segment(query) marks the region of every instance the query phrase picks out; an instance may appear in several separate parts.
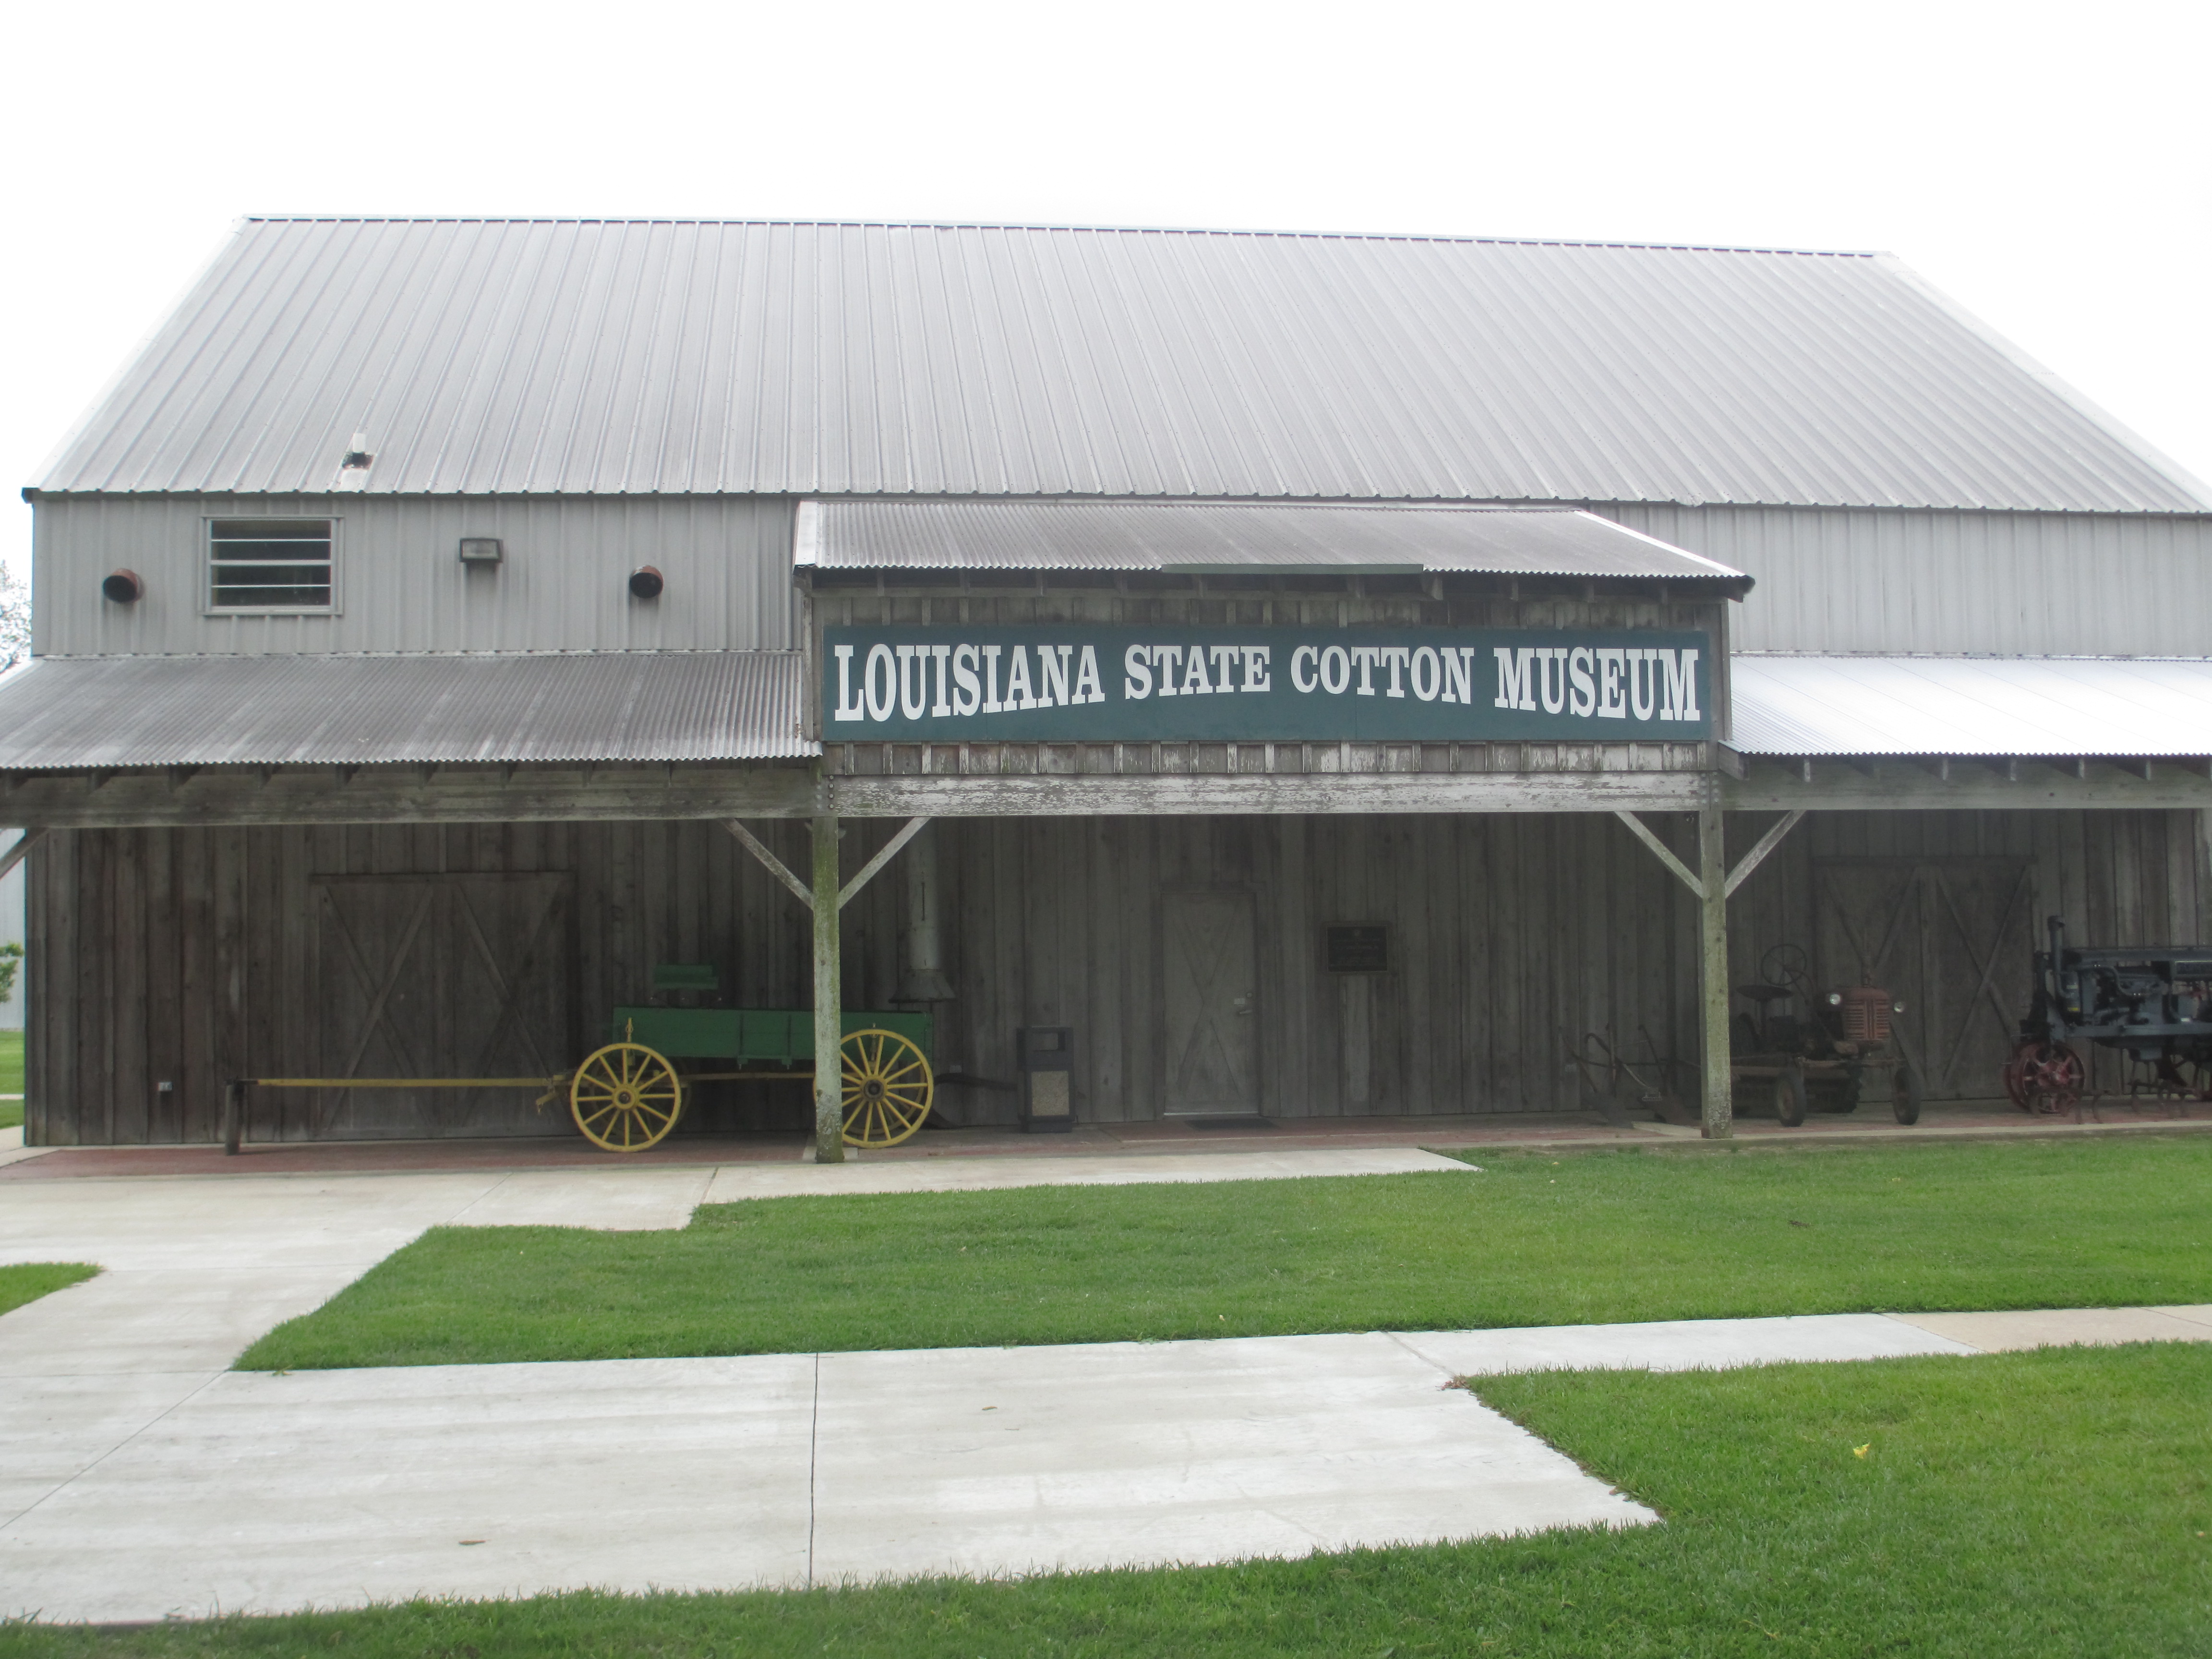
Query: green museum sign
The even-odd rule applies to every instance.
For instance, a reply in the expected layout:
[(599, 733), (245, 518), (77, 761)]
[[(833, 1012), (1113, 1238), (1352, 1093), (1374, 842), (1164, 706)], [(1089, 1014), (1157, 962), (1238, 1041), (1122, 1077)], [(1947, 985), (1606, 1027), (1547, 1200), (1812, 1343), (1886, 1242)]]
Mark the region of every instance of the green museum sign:
[(821, 660), (823, 736), (829, 742), (1656, 740), (1704, 738), (1711, 733), (1711, 640), (1703, 633), (1612, 630), (1036, 626), (1032, 627), (827, 627)]

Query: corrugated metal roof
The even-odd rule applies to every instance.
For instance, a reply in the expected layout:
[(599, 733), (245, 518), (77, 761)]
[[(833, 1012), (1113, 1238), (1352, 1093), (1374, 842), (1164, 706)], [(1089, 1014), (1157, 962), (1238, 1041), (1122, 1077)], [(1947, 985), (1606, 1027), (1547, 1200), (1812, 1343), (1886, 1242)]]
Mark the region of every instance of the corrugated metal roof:
[(39, 658), (0, 678), (0, 770), (228, 765), (733, 761), (804, 757), (819, 753), (818, 744), (800, 736), (805, 676), (799, 653), (705, 652), (471, 655)]
[(1731, 662), (1734, 746), (1746, 753), (1770, 755), (2112, 757), (2203, 756), (2212, 751), (2212, 659), (1737, 655)]
[(1581, 510), (1163, 502), (1073, 502), (836, 500), (800, 503), (794, 561), (824, 569), (994, 569), (1262, 572), (1300, 570), (1450, 572), (1712, 581), (1739, 595), (1752, 584), (1742, 573)]
[(39, 482), (46, 490), (315, 492), (332, 488), (355, 432), (375, 459), (344, 481), (374, 492), (1069, 495), (1714, 503), (2177, 512), (2212, 509), (2212, 495), (1882, 256), (1441, 239), (924, 225), (638, 222), (283, 219), (249, 221)]

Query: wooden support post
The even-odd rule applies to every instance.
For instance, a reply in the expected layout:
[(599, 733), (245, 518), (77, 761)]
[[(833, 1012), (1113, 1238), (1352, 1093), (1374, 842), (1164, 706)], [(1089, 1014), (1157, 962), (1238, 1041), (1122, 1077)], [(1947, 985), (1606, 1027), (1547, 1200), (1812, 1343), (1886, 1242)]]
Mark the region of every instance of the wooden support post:
[(2200, 809), (2195, 815), (2196, 830), (2195, 862), (2197, 888), (2199, 921), (2197, 937), (2200, 939), (2212, 939), (2212, 809)]
[(1729, 1024), (1729, 951), (1726, 917), (1728, 888), (1723, 811), (1717, 800), (1700, 807), (1698, 814), (1700, 950), (1700, 992), (1702, 1018), (1702, 1133), (1709, 1139), (1732, 1139), (1732, 1086)]
[(226, 1155), (235, 1156), (240, 1152), (245, 1127), (246, 1091), (250, 1085), (247, 1080), (232, 1080), (226, 1083), (221, 1125), (221, 1135)]
[(814, 992), (815, 1158), (817, 1163), (834, 1163), (844, 1160), (841, 1064), (842, 1024), (842, 978), (840, 942), (839, 819), (833, 815), (811, 819)]

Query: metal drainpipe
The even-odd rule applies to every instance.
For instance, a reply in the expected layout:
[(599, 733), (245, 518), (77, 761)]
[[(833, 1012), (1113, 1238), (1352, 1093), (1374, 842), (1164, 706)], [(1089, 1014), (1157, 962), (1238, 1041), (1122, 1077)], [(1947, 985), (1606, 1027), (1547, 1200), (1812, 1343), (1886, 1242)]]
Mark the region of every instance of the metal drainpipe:
[(953, 990), (944, 969), (942, 924), (943, 902), (936, 823), (933, 822), (917, 833), (901, 854), (907, 936), (904, 973), (900, 994), (901, 1001), (924, 1003), (952, 1001)]

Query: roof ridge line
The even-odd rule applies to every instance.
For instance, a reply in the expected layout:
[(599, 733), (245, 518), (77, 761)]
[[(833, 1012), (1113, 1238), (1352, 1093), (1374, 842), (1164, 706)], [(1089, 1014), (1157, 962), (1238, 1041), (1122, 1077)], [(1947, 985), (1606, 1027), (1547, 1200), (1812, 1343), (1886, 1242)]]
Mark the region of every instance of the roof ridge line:
[(1123, 224), (947, 219), (721, 217), (685, 216), (312, 214), (247, 214), (241, 224), (655, 225), (777, 228), (1001, 231), (1107, 235), (1148, 235), (1354, 241), (1380, 241), (1683, 252), (1729, 253), (1800, 258), (1869, 259), (1885, 257), (1882, 250), (1785, 246), (1693, 240), (1662, 240), (1613, 237), (1545, 236), (1414, 232), (1350, 231), (1153, 224)]

